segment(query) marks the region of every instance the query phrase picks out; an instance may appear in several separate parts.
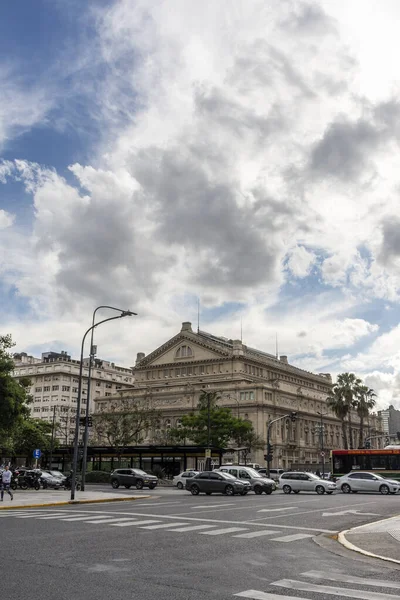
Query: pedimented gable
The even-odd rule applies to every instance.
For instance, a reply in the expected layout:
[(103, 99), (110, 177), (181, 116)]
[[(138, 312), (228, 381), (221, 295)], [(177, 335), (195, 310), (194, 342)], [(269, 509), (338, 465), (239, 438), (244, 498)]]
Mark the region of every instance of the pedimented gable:
[(168, 364), (178, 364), (182, 365), (194, 361), (203, 361), (208, 360), (223, 359), (230, 356), (229, 350), (221, 349), (210, 344), (204, 343), (202, 339), (197, 340), (195, 332), (190, 334), (185, 332), (179, 334), (158, 348), (146, 357), (141, 360), (137, 368), (146, 368), (154, 366), (160, 366)]

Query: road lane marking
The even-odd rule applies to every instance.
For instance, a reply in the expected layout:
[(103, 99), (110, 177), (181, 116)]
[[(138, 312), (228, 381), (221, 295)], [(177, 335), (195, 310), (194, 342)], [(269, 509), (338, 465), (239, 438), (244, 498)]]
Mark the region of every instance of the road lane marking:
[(37, 520), (60, 519), (63, 517), (67, 517), (68, 513), (59, 513), (57, 514), (55, 513), (51, 515), (42, 516), (36, 515)]
[(267, 530), (263, 531), (258, 531), (235, 535), (232, 537), (239, 538), (243, 538), (247, 539), (264, 536), (269, 535), (278, 534), (282, 533), (280, 531), (272, 530), (268, 531)]
[(288, 542), (296, 541), (302, 539), (311, 538), (309, 537), (314, 537), (313, 535), (303, 534), (291, 534), (293, 535), (282, 536), (284, 537), (274, 538), (270, 541)]
[(232, 528), (216, 529), (218, 530), (200, 532), (201, 535), (221, 535), (231, 533), (238, 531), (245, 531), (246, 528), (238, 527), (230, 527)]
[[(87, 514), (83, 516), (60, 518), (60, 521), (72, 522), (77, 521), (81, 521), (86, 520), (92, 518), (90, 515)], [(102, 517), (104, 518), (108, 516), (105, 514), (101, 514), (103, 515), (98, 515), (99, 518)]]
[(135, 520), (131, 520), (128, 522), (111, 524), (111, 526), (120, 527), (132, 526), (139, 525), (155, 523), (156, 523), (160, 521), (152, 520), (145, 520), (139, 521)]
[(364, 516), (381, 516), (380, 514), (374, 513), (362, 512), (358, 510), (343, 510), (345, 511), (335, 512), (326, 512), (322, 513), (322, 517), (331, 516), (343, 516), (349, 514), (359, 515)]
[(378, 587), (396, 589), (400, 589), (400, 583), (398, 583), (391, 581), (375, 579), (368, 579), (355, 576), (348, 575), (340, 572), (335, 572), (331, 573), (327, 572), (312, 571), (301, 573), (302, 576), (318, 579), (327, 580), (325, 579), (337, 581), (339, 578), (341, 582), (349, 583), (353, 583), (361, 585), (367, 585), (373, 587)]
[[(200, 508), (210, 509), (211, 508), (221, 508), (221, 502), (220, 504), (210, 505), (199, 505), (191, 507), (192, 510)], [(228, 503), (223, 505), (225, 506), (223, 507), (229, 506), (233, 506), (237, 503)]]
[[(317, 509), (313, 508), (315, 509), (300, 512), (291, 514), (289, 515), (283, 514), (285, 515), (274, 515), (261, 518), (252, 520), (255, 521), (259, 521), (265, 519), (277, 519), (289, 517), (294, 517), (300, 515), (313, 513), (318, 512), (321, 510), (327, 510), (325, 509)], [(371, 504), (375, 504), (378, 502), (369, 502), (367, 503), (361, 503), (346, 505), (342, 505), (342, 508), (360, 505)]]
[(299, 507), (286, 507), (282, 508), (270, 508), (258, 510), (257, 512), (277, 512), (291, 510), (297, 509)]
[(150, 525), (142, 527), (139, 528), (143, 529), (151, 530), (164, 529), (169, 528), (177, 526), (184, 526), (188, 525), (188, 523), (180, 522), (182, 523), (177, 523), (173, 524), (173, 523)]
[(184, 532), (197, 531), (199, 530), (212, 528), (215, 526), (213, 525), (194, 525), (196, 526), (192, 526), (182, 527), (177, 529), (173, 529), (174, 532)]
[(396, 597), (391, 594), (361, 590), (313, 584), (289, 579), (284, 579), (279, 581), (273, 582), (270, 584), (279, 587), (288, 588), (293, 590), (324, 594), (325, 595), (344, 596), (342, 597), (356, 598), (362, 600), (395, 600)]
[(143, 503), (135, 504), (135, 506), (161, 506), (182, 504), (182, 502), (180, 501), (178, 502), (164, 502), (158, 503), (154, 502), (148, 503)]
[[(87, 520), (86, 523), (95, 524), (105, 524), (117, 522), (121, 522), (128, 521), (132, 522), (132, 518), (105, 518), (103, 519)], [(90, 519), (90, 516), (86, 518)]]
[[(36, 514), (33, 514), (29, 515), (16, 515), (16, 518), (25, 519), (32, 518), (36, 518), (39, 516)], [(48, 516), (52, 515), (55, 513), (48, 513)], [(10, 514), (9, 516), (11, 516)]]
[[(247, 598), (251, 600), (299, 600), (298, 596), (279, 595), (274, 593), (268, 593), (256, 590), (246, 590), (248, 591), (241, 592), (233, 595), (239, 597)], [(302, 600), (307, 600), (306, 598)]]

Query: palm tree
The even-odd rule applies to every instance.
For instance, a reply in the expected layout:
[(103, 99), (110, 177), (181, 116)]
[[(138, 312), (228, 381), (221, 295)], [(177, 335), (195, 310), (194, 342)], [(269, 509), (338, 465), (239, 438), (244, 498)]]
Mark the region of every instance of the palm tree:
[(359, 431), (359, 448), (362, 448), (364, 445), (364, 419), (368, 417), (369, 413), (374, 407), (376, 403), (375, 399), (376, 395), (373, 389), (369, 388), (366, 386), (360, 386), (358, 394), (358, 398), (356, 399), (355, 404), (356, 410), (360, 420)]
[(339, 389), (344, 401), (348, 405), (348, 410), (347, 414), (348, 418), (349, 434), (349, 445), (350, 449), (353, 449), (353, 440), (352, 421), (351, 414), (356, 405), (356, 400), (359, 395), (359, 391), (362, 385), (361, 379), (357, 378), (355, 374), (351, 373), (344, 373), (339, 375), (338, 375), (335, 387)]
[(337, 418), (341, 421), (343, 441), (345, 449), (348, 449), (348, 444), (345, 420), (349, 412), (349, 408), (347, 403), (343, 395), (342, 389), (335, 384), (332, 390), (332, 395), (327, 397), (327, 403), (328, 407), (332, 409)]

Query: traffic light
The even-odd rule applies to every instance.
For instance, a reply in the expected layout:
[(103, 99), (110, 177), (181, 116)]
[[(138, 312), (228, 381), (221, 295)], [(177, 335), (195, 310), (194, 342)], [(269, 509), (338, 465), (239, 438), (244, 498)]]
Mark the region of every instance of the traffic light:
[(86, 417), (80, 417), (79, 420), (79, 425), (80, 427), (84, 427), (86, 423)]
[(290, 414), (290, 418), (292, 422), (295, 422), (297, 417), (297, 412), (293, 412)]
[(370, 449), (371, 445), (371, 443), (368, 439), (365, 443), (365, 447), (366, 449)]
[(264, 455), (264, 459), (268, 462), (272, 462), (273, 456), (273, 447), (271, 444), (267, 444), (267, 454)]
[(93, 423), (92, 417), (90, 416), (88, 416), (87, 419), (87, 423), (88, 427), (92, 427)]

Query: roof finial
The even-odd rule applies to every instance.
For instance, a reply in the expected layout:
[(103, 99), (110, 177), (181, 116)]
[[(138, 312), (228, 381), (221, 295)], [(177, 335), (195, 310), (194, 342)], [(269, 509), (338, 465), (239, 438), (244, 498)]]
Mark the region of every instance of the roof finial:
[(198, 315), (197, 333), (199, 333), (200, 327), (200, 299), (198, 296), (198, 303), (197, 301), (198, 307), (198, 313), (197, 317)]

